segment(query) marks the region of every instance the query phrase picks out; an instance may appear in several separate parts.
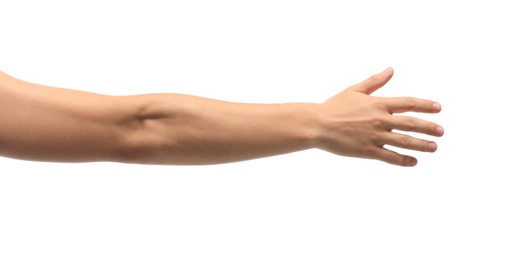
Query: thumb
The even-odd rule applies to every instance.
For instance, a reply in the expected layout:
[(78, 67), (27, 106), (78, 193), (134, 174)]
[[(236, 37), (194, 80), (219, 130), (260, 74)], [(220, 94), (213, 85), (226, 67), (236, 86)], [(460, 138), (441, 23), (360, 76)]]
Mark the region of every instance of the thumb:
[(376, 74), (372, 76), (366, 80), (358, 84), (351, 87), (349, 88), (354, 91), (355, 91), (369, 95), (386, 84), (392, 77), (394, 72), (392, 68), (388, 66), (382, 73)]

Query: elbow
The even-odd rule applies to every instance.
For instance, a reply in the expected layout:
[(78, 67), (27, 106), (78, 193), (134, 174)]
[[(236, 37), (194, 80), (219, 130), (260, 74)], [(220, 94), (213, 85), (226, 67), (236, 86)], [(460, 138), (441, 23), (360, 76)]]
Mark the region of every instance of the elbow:
[(138, 133), (134, 133), (127, 137), (125, 137), (118, 154), (117, 161), (122, 163), (135, 164), (150, 164), (163, 165), (168, 164), (167, 159), (171, 149), (167, 142), (161, 140), (153, 135), (147, 128), (145, 131), (139, 131)]
[(176, 144), (171, 134), (171, 121), (165, 113), (161, 112), (159, 107), (148, 96), (136, 96), (141, 102), (124, 102), (134, 104), (134, 109), (130, 108), (130, 112), (120, 124), (120, 134), (119, 143), (116, 153), (115, 160), (122, 163), (137, 164), (150, 164), (163, 165), (170, 164), (170, 156), (175, 149)]

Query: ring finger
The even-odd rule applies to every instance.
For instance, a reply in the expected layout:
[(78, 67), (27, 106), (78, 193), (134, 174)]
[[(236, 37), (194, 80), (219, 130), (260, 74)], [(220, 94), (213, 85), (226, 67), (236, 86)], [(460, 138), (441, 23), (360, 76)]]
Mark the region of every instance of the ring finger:
[(437, 145), (435, 142), (419, 139), (408, 135), (397, 133), (391, 132), (387, 132), (384, 139), (383, 145), (389, 145), (401, 148), (406, 149), (425, 152), (435, 152), (437, 149)]

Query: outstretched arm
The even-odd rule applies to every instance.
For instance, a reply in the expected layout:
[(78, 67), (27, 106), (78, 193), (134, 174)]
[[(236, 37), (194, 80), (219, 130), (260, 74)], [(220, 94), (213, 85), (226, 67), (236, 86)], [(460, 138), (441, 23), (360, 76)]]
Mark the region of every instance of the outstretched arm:
[(435, 152), (436, 143), (392, 132), (393, 129), (416, 132), (434, 136), (441, 136), (444, 130), (434, 123), (411, 117), (400, 116), (392, 114), (410, 111), (428, 113), (440, 112), (440, 105), (432, 101), (413, 98), (386, 98), (369, 96), (377, 89), (386, 84), (393, 74), (392, 68), (363, 82), (348, 88), (321, 104), (305, 103), (270, 104), (254, 104), (236, 103), (178, 94), (150, 94), (130, 96), (109, 96), (74, 90), (39, 85), (14, 78), (4, 73), (0, 74), (0, 156), (28, 160), (60, 162), (81, 162), (104, 161), (146, 164), (214, 164), (239, 161), (293, 152), (313, 148), (319, 148), (338, 155), (381, 160), (396, 165), (413, 166), (416, 162), (414, 157), (398, 154), (383, 147), (389, 145), (425, 152)]

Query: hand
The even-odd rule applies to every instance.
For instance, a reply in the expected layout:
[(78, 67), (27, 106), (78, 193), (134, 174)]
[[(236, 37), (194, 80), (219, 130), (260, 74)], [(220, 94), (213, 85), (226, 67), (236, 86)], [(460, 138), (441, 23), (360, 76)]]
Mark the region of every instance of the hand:
[(384, 72), (377, 74), (358, 84), (350, 87), (329, 99), (320, 106), (320, 111), (322, 126), (317, 144), (319, 148), (338, 155), (381, 160), (388, 163), (401, 166), (413, 166), (417, 164), (417, 159), (411, 156), (403, 155), (383, 147), (387, 145), (423, 152), (436, 152), (437, 144), (432, 141), (424, 140), (400, 133), (391, 131), (396, 130), (415, 132), (433, 136), (442, 136), (444, 132), (443, 128), (437, 124), (413, 117), (396, 115), (394, 113), (410, 112), (437, 113), (441, 111), (441, 105), (431, 100), (408, 97), (400, 97), (390, 98), (369, 96), (375, 91), (385, 85), (393, 75), (393, 68), (387, 68)]

